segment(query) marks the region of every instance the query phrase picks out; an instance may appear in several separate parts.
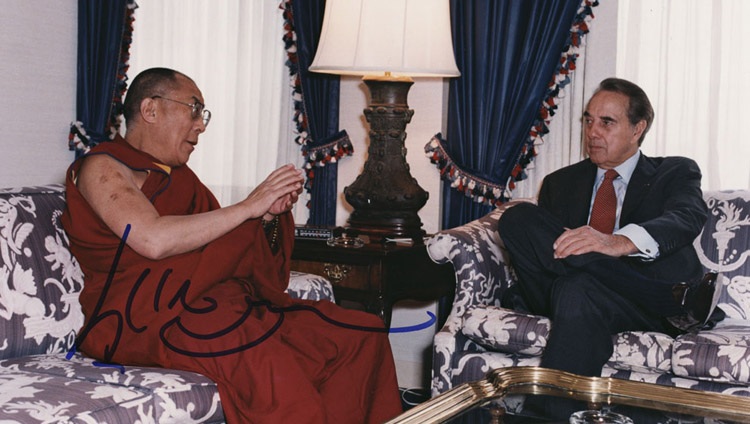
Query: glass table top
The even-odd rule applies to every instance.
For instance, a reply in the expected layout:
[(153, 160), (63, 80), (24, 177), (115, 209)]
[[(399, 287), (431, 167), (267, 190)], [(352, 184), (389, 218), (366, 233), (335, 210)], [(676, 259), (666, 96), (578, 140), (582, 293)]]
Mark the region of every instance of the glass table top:
[[(560, 371), (536, 367), (513, 367), (497, 369), (489, 372), (486, 378), (475, 382), (462, 384), (407, 411), (386, 423), (391, 424), (422, 424), (447, 422), (469, 411), (489, 404), (501, 398), (514, 395), (545, 396), (582, 401), (594, 410), (613, 405), (634, 411), (644, 410), (665, 412), (687, 416), (706, 417), (729, 422), (750, 423), (750, 398), (641, 382), (602, 377), (584, 377)], [(528, 417), (503, 415), (501, 408), (489, 408), (494, 413), (493, 422), (509, 424), (524, 424), (541, 421)]]

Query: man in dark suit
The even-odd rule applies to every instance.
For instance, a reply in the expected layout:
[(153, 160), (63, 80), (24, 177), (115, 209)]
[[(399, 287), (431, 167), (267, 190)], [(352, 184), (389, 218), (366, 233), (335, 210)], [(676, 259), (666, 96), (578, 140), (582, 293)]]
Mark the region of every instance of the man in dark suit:
[[(639, 148), (654, 119), (653, 107), (642, 89), (629, 81), (612, 78), (603, 81), (588, 103), (583, 119), (584, 143), (588, 159), (556, 171), (544, 178), (537, 205), (522, 203), (506, 210), (499, 222), (499, 233), (510, 255), (520, 281), (504, 300), (504, 306), (519, 307), (512, 299), (520, 300), (529, 312), (549, 317), (552, 322), (551, 333), (540, 366), (597, 377), (613, 351), (611, 335), (628, 330), (679, 332), (670, 322), (703, 322), (711, 311), (703, 298), (712, 294), (713, 286), (701, 284), (702, 268), (692, 244), (706, 222), (707, 210), (702, 198), (700, 169), (692, 159), (678, 157), (650, 158), (642, 154)], [(600, 188), (609, 184), (611, 211), (601, 213), (596, 199)]]

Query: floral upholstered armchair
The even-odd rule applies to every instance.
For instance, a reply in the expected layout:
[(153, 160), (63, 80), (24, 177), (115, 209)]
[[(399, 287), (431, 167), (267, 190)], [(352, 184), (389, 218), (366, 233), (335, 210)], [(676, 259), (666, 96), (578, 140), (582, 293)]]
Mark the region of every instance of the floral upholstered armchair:
[[(704, 197), (709, 209), (709, 217), (704, 229), (694, 243), (705, 271), (718, 271), (721, 292), (718, 306), (726, 313), (726, 318), (712, 329), (682, 335), (676, 338), (653, 332), (625, 332), (613, 336), (614, 352), (602, 372), (603, 376), (745, 396), (750, 396), (750, 190), (705, 192)], [(427, 241), (429, 255), (437, 263), (451, 262), (455, 268), (457, 288), (452, 309), (445, 325), (435, 336), (433, 349), (432, 394), (436, 395), (463, 383), (481, 379), (493, 368), (539, 365), (552, 323), (548, 318), (520, 313), (500, 307), (501, 293), (517, 281), (497, 233), (497, 221), (507, 206), (503, 206), (483, 217), (460, 227), (440, 232)], [(505, 399), (505, 408), (512, 412), (519, 407), (518, 399)]]

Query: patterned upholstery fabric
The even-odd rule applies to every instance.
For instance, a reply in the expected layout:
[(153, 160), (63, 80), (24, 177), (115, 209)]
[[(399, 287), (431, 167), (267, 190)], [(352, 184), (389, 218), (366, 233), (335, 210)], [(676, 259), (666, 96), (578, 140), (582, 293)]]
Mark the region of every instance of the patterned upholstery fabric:
[(287, 288), (287, 292), (293, 298), (299, 299), (320, 300), (328, 300), (335, 303), (335, 299), (332, 285), (328, 280), (321, 276), (294, 271), (291, 271), (289, 284)]
[[(76, 332), (83, 325), (83, 315), (77, 300), (83, 284), (83, 275), (77, 262), (68, 249), (68, 239), (60, 224), (65, 198), (62, 184), (50, 186), (0, 190), (0, 422), (5, 423), (218, 423), (225, 422), (216, 385), (204, 376), (188, 372), (157, 368), (104, 366), (78, 353), (66, 357), (73, 344)], [(322, 276), (292, 272), (288, 291), (292, 297), (318, 300), (333, 299), (332, 286)]]
[[(649, 332), (625, 332), (613, 336), (614, 352), (601, 375), (697, 389), (750, 396), (750, 190), (705, 192), (703, 197), (709, 208), (709, 219), (694, 244), (705, 270), (719, 272), (721, 288), (719, 306), (728, 316), (713, 329), (682, 335), (674, 339), (664, 334)], [(465, 382), (479, 380), (490, 370), (498, 367), (538, 365), (546, 341), (548, 326), (555, 327), (547, 319), (500, 308), (501, 293), (517, 281), (496, 230), (499, 217), (509, 205), (504, 205), (485, 216), (463, 226), (440, 232), (427, 241), (428, 252), (435, 263), (453, 263), (456, 273), (457, 287), (453, 307), (444, 327), (435, 335), (433, 350), (432, 391), (434, 396)], [(512, 413), (518, 402), (504, 402)]]
[(619, 369), (641, 372), (668, 373), (672, 370), (672, 351), (673, 339), (669, 335), (654, 332), (628, 331), (613, 336), (614, 352), (608, 364)]
[(498, 307), (487, 306), (468, 309), (464, 317), (462, 329), (463, 334), (475, 342), (491, 350), (513, 354), (517, 353), (532, 356), (540, 356), (546, 345), (551, 323), (548, 318), (518, 312)]
[(697, 333), (684, 335), (677, 338), (672, 346), (673, 354), (673, 373), (679, 376), (700, 378), (702, 380), (707, 380), (740, 384), (748, 384), (750, 380), (750, 323), (746, 321), (731, 319), (719, 323), (715, 328)]
[(199, 374), (154, 368), (126, 367), (122, 369), (94, 366), (93, 361), (77, 354), (69, 360), (62, 354), (40, 354), (3, 360), (0, 364), (0, 422), (128, 423), (143, 422), (199, 422), (216, 423), (223, 422), (223, 415), (216, 386), (213, 382)]

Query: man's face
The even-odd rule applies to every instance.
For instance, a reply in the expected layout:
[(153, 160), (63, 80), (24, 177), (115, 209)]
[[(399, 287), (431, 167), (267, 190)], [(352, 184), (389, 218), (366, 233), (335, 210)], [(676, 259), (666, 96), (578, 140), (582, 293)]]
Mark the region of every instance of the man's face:
[(623, 94), (605, 91), (600, 91), (591, 98), (584, 114), (583, 126), (584, 130), (584, 142), (586, 151), (592, 162), (604, 169), (610, 169), (619, 165), (636, 153), (639, 147), (638, 140), (646, 126), (645, 120), (634, 126), (630, 124), (627, 115), (627, 111), (629, 104), (629, 98)]
[(158, 157), (170, 166), (179, 166), (186, 164), (198, 141), (198, 137), (206, 128), (201, 117), (193, 118), (192, 108), (187, 105), (197, 102), (204, 103), (201, 92), (193, 82), (186, 78), (178, 76), (179, 83), (177, 87), (162, 98), (156, 100), (164, 113), (163, 129), (160, 143), (163, 154)]

